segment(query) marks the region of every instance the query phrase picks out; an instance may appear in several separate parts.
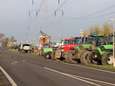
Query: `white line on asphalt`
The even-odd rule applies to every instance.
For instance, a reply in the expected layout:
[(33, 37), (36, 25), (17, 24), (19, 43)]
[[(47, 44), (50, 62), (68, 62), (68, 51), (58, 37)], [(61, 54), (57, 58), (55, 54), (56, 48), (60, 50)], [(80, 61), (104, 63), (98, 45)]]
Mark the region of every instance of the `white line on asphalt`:
[(109, 73), (115, 74), (115, 72), (104, 70), (95, 68), (83, 66), (83, 65), (72, 64), (66, 63), (68, 65), (79, 67), (86, 68), (99, 71)]
[(26, 60), (22, 60), (22, 62), (26, 62)]
[(93, 79), (84, 77), (73, 75), (73, 76), (83, 79), (95, 82), (103, 83), (109, 85), (115, 86), (115, 84), (103, 81)]
[(57, 73), (65, 76), (68, 77), (78, 80), (79, 80), (86, 83), (90, 84), (91, 85), (100, 86), (102, 86), (93, 82), (89, 81), (79, 78), (76, 76), (66, 73), (61, 72), (47, 67), (42, 67), (45, 69), (49, 71)]
[(4, 69), (0, 66), (0, 69), (8, 80), (11, 84), (13, 86), (17, 86), (17, 84), (15, 82)]
[(17, 62), (19, 61), (14, 61), (10, 63), (13, 65), (19, 63)]

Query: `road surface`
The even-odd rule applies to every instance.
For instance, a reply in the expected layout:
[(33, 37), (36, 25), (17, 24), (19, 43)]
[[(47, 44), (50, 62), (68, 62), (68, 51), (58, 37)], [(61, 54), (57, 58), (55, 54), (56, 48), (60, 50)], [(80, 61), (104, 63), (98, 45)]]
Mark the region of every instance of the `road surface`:
[(11, 77), (15, 82), (17, 86), (115, 86), (115, 73), (113, 72), (109, 72), (92, 69), (81, 65), (75, 64), (67, 64), (63, 62), (57, 61), (47, 60), (42, 57), (38, 56), (36, 56), (29, 54), (23, 54), (9, 51), (5, 50), (1, 50), (3, 51), (0, 51), (0, 64)]

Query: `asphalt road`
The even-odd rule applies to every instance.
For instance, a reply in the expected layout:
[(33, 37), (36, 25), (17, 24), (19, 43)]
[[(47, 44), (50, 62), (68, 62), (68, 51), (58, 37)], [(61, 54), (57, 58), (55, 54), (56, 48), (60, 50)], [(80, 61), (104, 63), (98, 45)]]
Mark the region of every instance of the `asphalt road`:
[(17, 85), (18, 86), (115, 86), (115, 73), (111, 72), (102, 71), (89, 68), (81, 65), (75, 64), (68, 64), (58, 61), (47, 60), (42, 57), (38, 56), (36, 56), (29, 54), (23, 54), (14, 52), (6, 51), (8, 50), (3, 50), (1, 51), (0, 52), (0, 64), (7, 72), (10, 75)]

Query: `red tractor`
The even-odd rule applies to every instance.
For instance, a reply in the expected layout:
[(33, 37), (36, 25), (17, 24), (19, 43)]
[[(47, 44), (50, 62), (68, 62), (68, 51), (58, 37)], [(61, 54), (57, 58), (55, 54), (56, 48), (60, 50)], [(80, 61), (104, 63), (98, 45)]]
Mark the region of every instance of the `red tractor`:
[(74, 49), (75, 46), (79, 46), (81, 39), (80, 37), (75, 37), (71, 38), (66, 38), (63, 40), (63, 44), (62, 47), (64, 52), (68, 52)]
[(55, 51), (55, 57), (54, 55), (55, 59), (59, 59), (64, 60), (62, 59), (66, 60), (67, 57), (72, 57), (69, 55), (73, 55), (75, 52), (75, 47), (80, 45), (81, 37), (74, 37), (70, 38), (64, 38), (66, 39), (62, 40), (61, 45), (61, 47), (57, 48)]

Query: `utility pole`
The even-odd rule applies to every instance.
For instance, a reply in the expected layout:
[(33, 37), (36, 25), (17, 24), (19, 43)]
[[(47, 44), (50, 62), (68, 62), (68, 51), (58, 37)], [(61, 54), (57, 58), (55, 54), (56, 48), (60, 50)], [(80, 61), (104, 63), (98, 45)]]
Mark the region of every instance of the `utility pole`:
[(115, 34), (113, 22), (115, 21), (115, 19), (112, 18), (110, 19), (113, 31), (112, 35), (113, 33), (113, 67), (115, 67)]
[(60, 0), (58, 0), (58, 4), (60, 4)]
[(113, 67), (115, 67), (115, 34), (113, 26), (113, 25), (112, 23), (113, 33)]
[(64, 16), (64, 11), (62, 7), (62, 6), (65, 1), (62, 2), (61, 0), (57, 0), (58, 8), (54, 11), (54, 15), (57, 16), (58, 16), (58, 13), (61, 13), (61, 16)]

